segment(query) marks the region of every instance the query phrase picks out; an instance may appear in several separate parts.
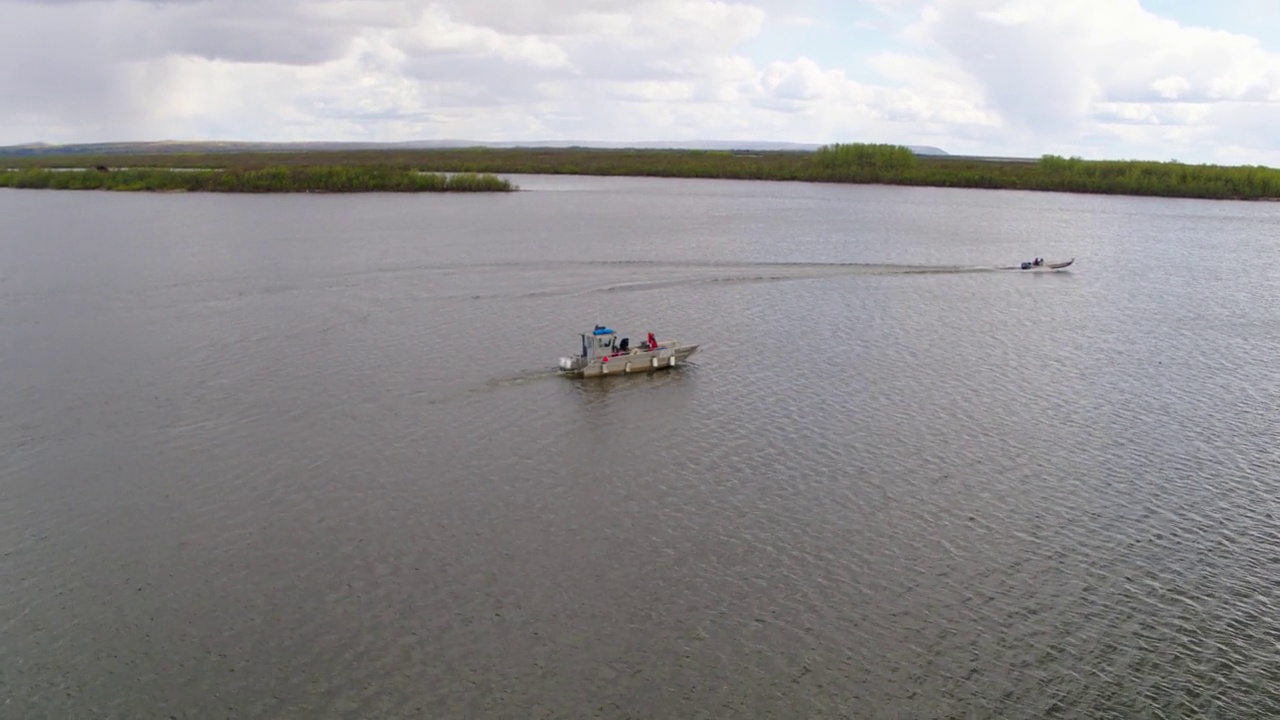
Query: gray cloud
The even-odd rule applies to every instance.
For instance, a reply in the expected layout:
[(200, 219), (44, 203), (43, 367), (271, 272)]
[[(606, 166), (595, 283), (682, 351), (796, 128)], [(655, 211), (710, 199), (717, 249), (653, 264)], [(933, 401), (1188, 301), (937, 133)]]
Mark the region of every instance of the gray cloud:
[(125, 43), (124, 50), (136, 56), (182, 54), (234, 62), (269, 62), (296, 65), (311, 65), (340, 57), (363, 24), (359, 19), (323, 18), (308, 17), (305, 5), (293, 0), (258, 0), (254, 2), (171, 2), (160, 5), (150, 12), (139, 13), (131, 27), (115, 29)]
[(172, 18), (160, 29), (166, 39), (156, 51), (166, 53), (188, 54), (211, 59), (253, 63), (270, 62), (297, 65), (312, 65), (340, 57), (348, 48), (352, 38), (347, 28), (299, 26), (288, 17), (258, 16), (231, 17)]
[(2, 11), (6, 22), (0, 24), (0, 121), (28, 137), (38, 138), (51, 131), (86, 128), (95, 133), (124, 133), (140, 121), (136, 109), (144, 96), (144, 89), (138, 86), (134, 75), (114, 61), (116, 40), (111, 34), (102, 32), (107, 8), (103, 6), (83, 9), (62, 8), (54, 14), (58, 22), (56, 30), (50, 30), (45, 22), (50, 10), (23, 3), (10, 5)]
[[(528, 102), (541, 99), (542, 95), (536, 84), (547, 79), (547, 73), (541, 69), (514, 64), (499, 58), (480, 56), (474, 57), (450, 55), (416, 57), (407, 61), (402, 69), (410, 77), (418, 79), (426, 100), (437, 107), (477, 107)], [(449, 81), (448, 78), (467, 78), (466, 82)]]
[(267, 62), (300, 65), (318, 64), (341, 56), (355, 36), (369, 27), (390, 26), (413, 19), (413, 4), (391, 0), (356, 0), (349, 2), (326, 0), (123, 0), (0, 0), (0, 7), (16, 8), (5, 13), (7, 17), (26, 8), (24, 32), (46, 38), (56, 37), (68, 24), (79, 25), (87, 18), (93, 18), (93, 35), (100, 46), (97, 61), (138, 60), (175, 54), (236, 62)]
[[(360, 38), (378, 38), (405, 56), (400, 68), (382, 67), (381, 72), (401, 72), (419, 81), (465, 79), (486, 89), (472, 94), (498, 103), (528, 100), (535, 94), (529, 87), (538, 82), (594, 78), (637, 82), (695, 77), (706, 71), (701, 56), (726, 52), (750, 29), (752, 9), (723, 3), (662, 0), (440, 0), (153, 0), (145, 2), (98, 0), (0, 0), (12, 38), (0, 52), (11, 57), (1, 81), (11, 108), (53, 110), (58, 103), (71, 109), (102, 107), (112, 98), (128, 105), (124, 65), (164, 58), (186, 56), (236, 63), (312, 66), (342, 58)], [(41, 56), (63, 58), (17, 69), (13, 58)]]

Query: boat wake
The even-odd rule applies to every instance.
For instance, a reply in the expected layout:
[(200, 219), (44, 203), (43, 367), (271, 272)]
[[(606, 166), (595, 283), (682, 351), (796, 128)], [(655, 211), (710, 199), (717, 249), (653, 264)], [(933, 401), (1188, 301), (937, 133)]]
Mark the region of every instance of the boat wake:
[(510, 376), (490, 379), (484, 385), (484, 389), (493, 390), (523, 385), (558, 377), (562, 374), (556, 366), (546, 368), (530, 369)]
[[(598, 261), (498, 262), (471, 264), (455, 264), (419, 269), (435, 274), (430, 291), (441, 299), (458, 300), (525, 299), (592, 296), (602, 293), (634, 293), (703, 285), (727, 285), (802, 281), (845, 277), (906, 275), (921, 276), (993, 273), (1028, 270), (1015, 265), (934, 265), (878, 263), (760, 262), (614, 260)], [(1031, 267), (1030, 272), (1056, 272), (1057, 266)]]
[(430, 405), (448, 403), (479, 395), (514, 387), (522, 386), (559, 377), (561, 373), (555, 366), (544, 368), (528, 369), (504, 376), (482, 380), (478, 378), (453, 387), (442, 393), (437, 387), (410, 394), (415, 401)]
[(683, 262), (632, 260), (614, 261), (585, 261), (548, 264), (547, 267), (567, 268), (574, 266), (594, 268), (606, 268), (610, 267), (634, 269), (647, 268), (671, 271), (733, 271), (769, 273), (767, 278), (818, 277), (834, 275), (861, 274), (944, 273), (982, 272), (1003, 269), (999, 266), (929, 265), (878, 263), (800, 262), (787, 262), (755, 263), (711, 261), (687, 261)]
[(517, 270), (525, 290), (507, 289), (492, 293), (476, 292), (474, 284), (469, 283), (469, 292), (449, 295), (456, 299), (571, 297), (610, 293), (642, 292), (699, 285), (725, 285), (798, 281), (851, 276), (928, 275), (996, 272), (1017, 268), (1000, 266), (930, 265), (858, 263), (753, 263), (731, 262), (669, 262), (637, 261), (582, 261), (477, 265), (474, 274), (454, 265), (448, 271), (455, 278), (467, 277), (471, 281), (494, 278), (493, 271), (498, 271), (498, 276)]

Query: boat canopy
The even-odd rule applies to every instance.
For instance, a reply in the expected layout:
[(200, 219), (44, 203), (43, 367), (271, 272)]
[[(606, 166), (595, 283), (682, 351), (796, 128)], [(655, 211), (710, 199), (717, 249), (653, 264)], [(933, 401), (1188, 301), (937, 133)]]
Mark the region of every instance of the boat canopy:
[(601, 335), (614, 334), (614, 330), (603, 326), (596, 326), (593, 332), (594, 335)]

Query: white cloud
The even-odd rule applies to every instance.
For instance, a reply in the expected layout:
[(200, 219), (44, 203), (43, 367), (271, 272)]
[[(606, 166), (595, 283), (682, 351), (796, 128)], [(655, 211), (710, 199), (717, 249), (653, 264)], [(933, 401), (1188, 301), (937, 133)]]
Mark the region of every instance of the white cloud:
[(1186, 78), (1175, 75), (1170, 75), (1156, 80), (1151, 83), (1151, 87), (1163, 98), (1172, 100), (1176, 99), (1188, 91), (1191, 87), (1190, 83)]
[(846, 83), (842, 72), (836, 71), (824, 71), (810, 59), (803, 56), (793, 63), (778, 62), (772, 63), (765, 69), (761, 81), (762, 90), (767, 96), (783, 100), (812, 100), (828, 97), (838, 92)]
[(401, 31), (393, 31), (389, 36), (397, 47), (407, 55), (430, 56), (458, 56), (468, 59), (489, 59), (544, 68), (569, 68), (566, 52), (557, 44), (534, 35), (507, 35), (490, 28), (458, 22), (437, 9), (427, 8), (412, 28)]
[(1182, 25), (1144, 10), (1137, 0), (861, 0), (869, 14), (846, 20), (851, 26), (887, 28), (881, 45), (861, 51), (857, 42), (841, 48), (768, 55), (774, 33), (813, 33), (816, 42), (841, 28), (830, 4), (813, 0), (299, 0), (0, 2), (0, 142), (173, 138), (264, 139), (414, 139), (418, 138), (636, 140), (715, 138), (817, 142), (857, 140), (933, 144), (955, 152), (1035, 155), (1069, 149), (1088, 156), (1166, 156), (1210, 160), (1219, 146), (1234, 157), (1244, 148), (1280, 165), (1280, 142), (1269, 129), (1280, 104), (1280, 56), (1251, 36)]
[[(1275, 101), (1280, 90), (1280, 55), (1264, 50), (1256, 38), (1203, 28), (1187, 27), (1145, 11), (1136, 0), (1075, 0), (1066, 3), (1037, 0), (930, 0), (904, 35), (931, 59), (912, 73), (952, 78), (953, 88), (967, 84), (953, 78), (958, 71), (967, 77), (985, 107), (1001, 116), (1008, 133), (1007, 141), (1022, 153), (1035, 153), (1038, 147), (1071, 144), (1084, 137), (1110, 138), (1110, 144), (1092, 146), (1092, 151), (1115, 154), (1120, 143), (1146, 153), (1176, 138), (1163, 131), (1115, 133), (1113, 123), (1154, 126), (1207, 123), (1225, 115), (1208, 110), (1215, 103)], [(1258, 149), (1274, 159), (1280, 147), (1272, 140)]]

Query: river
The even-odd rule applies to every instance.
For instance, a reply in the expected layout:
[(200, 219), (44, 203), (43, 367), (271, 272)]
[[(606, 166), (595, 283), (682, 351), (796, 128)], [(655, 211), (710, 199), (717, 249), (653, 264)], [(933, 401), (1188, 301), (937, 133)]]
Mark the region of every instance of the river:
[[(951, 189), (663, 179), (514, 176), (521, 193), (232, 196), (0, 190), (0, 716), (81, 718), (562, 717), (1018, 717), (1273, 716), (1280, 712), (1279, 501), (1280, 205)], [(653, 374), (582, 381), (555, 376), (553, 367), (598, 322), (638, 341), (648, 334), (701, 344), (687, 365)], [(1067, 271), (1035, 273), (1001, 269), (1035, 257), (1076, 260)]]

